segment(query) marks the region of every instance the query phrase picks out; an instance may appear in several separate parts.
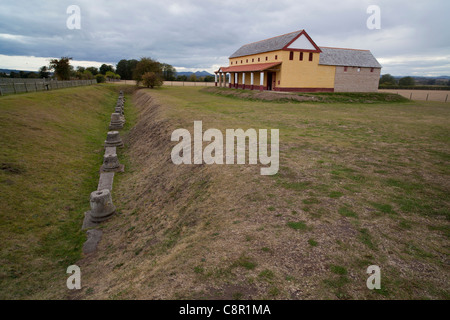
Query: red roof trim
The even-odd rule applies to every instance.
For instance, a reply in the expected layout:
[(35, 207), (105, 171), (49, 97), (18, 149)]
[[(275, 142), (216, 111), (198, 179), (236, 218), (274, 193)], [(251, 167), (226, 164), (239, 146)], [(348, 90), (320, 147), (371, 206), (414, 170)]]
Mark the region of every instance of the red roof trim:
[[(318, 53), (322, 52), (321, 50), (315, 43), (311, 38), (306, 32), (304, 29), (299, 35), (289, 42), (286, 46), (282, 48), (282, 50), (295, 51), (314, 52)], [(300, 37), (303, 35), (305, 35), (305, 36), (312, 44), (315, 48), (316, 50), (297, 49), (292, 49), (288, 48), (292, 43)]]
[(281, 64), (281, 62), (273, 62), (273, 63), (253, 64), (240, 65), (238, 66), (221, 67), (217, 72), (245, 72), (258, 71), (262, 71)]

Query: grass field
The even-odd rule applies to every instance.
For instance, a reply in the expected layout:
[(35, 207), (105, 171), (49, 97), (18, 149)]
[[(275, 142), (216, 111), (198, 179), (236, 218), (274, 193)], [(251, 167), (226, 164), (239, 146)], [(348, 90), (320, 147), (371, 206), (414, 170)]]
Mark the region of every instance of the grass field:
[[(80, 250), (85, 237), (80, 230), (83, 214), (89, 207), (89, 193), (96, 189), (109, 117), (117, 99), (118, 85), (102, 85), (4, 97), (0, 98), (0, 137), (3, 145), (0, 154), (0, 202), (1, 239), (0, 299), (53, 298), (68, 299), (449, 299), (449, 240), (450, 110), (447, 104), (436, 102), (362, 102), (354, 97), (330, 96), (327, 103), (315, 102), (260, 101), (250, 98), (220, 96), (195, 87), (165, 87), (155, 90), (140, 90), (131, 97), (133, 87), (129, 86), (125, 110), (127, 121), (123, 136), (126, 147), (120, 151), (120, 161), (126, 165), (125, 172), (114, 177), (113, 201), (118, 210), (114, 217), (101, 225), (103, 236), (96, 253), (83, 257)], [(203, 129), (280, 129), (280, 171), (274, 176), (260, 176), (260, 165), (174, 165), (169, 156), (174, 143), (169, 140), (173, 129), (185, 128), (192, 132), (194, 120), (203, 120)], [(82, 290), (68, 292), (65, 269), (72, 263), (81, 267)], [(368, 265), (380, 265), (382, 290), (369, 291), (366, 287)]]
[[(127, 138), (127, 170), (116, 183), (115, 200), (121, 214), (103, 225), (104, 236), (97, 255), (80, 261), (85, 286), (73, 298), (96, 299), (242, 299), (449, 299), (449, 233), (450, 110), (447, 104), (435, 102), (365, 103), (269, 102), (214, 95), (198, 88), (165, 87), (160, 89), (139, 91), (133, 99), (139, 113), (139, 120)], [(174, 165), (170, 159), (171, 148), (170, 135), (175, 128), (185, 128), (192, 132), (194, 120), (203, 120), (203, 129), (275, 128), (280, 130), (280, 170), (276, 176), (260, 176), (259, 165)], [(382, 273), (382, 290), (369, 291), (366, 286), (368, 265), (379, 265)]]
[(1, 244), (0, 259), (0, 299), (27, 299), (64, 298), (67, 291), (65, 287), (67, 267), (81, 258), (81, 248), (86, 236), (80, 229), (85, 212), (89, 209), (89, 194), (97, 188), (99, 167), (103, 158), (103, 143), (106, 137), (110, 115), (113, 111), (119, 90), (110, 86), (90, 86), (0, 97), (0, 140), (2, 145), (0, 150), (0, 240)]

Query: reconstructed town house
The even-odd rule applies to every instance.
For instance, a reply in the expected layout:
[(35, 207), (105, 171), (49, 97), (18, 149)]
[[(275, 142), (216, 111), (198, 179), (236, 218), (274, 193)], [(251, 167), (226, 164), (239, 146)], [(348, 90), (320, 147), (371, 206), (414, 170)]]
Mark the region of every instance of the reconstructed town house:
[(233, 88), (256, 90), (291, 91), (304, 92), (376, 92), (378, 88), (381, 66), (369, 50), (364, 50), (324, 47), (318, 47), (304, 29), (290, 33), (244, 45), (229, 57), (229, 66), (220, 68), (216, 73), (216, 86), (225, 86)]

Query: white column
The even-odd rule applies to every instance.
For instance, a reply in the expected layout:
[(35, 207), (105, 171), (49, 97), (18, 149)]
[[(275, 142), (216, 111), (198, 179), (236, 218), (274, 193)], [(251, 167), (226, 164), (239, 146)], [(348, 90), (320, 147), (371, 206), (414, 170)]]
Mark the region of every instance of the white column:
[(245, 72), (243, 72), (242, 75), (242, 81), (243, 89), (245, 89)]
[(234, 79), (235, 86), (237, 89), (238, 79), (238, 73), (236, 73), (238, 72), (234, 73), (234, 75), (235, 81)]
[(264, 89), (263, 88), (264, 82), (264, 72), (260, 72), (260, 90)]
[(255, 73), (251, 72), (251, 88), (253, 91), (254, 79), (254, 74)]
[(231, 73), (228, 73), (229, 77), (229, 82), (228, 80), (229, 86), (231, 88), (232, 79), (230, 78), (232, 78)]

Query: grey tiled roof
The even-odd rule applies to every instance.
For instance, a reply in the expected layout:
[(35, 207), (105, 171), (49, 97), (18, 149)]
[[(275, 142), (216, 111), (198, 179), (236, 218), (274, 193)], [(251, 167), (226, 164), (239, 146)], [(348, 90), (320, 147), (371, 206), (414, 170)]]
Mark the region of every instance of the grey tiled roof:
[(345, 66), (359, 67), (363, 67), (380, 68), (382, 67), (375, 58), (370, 51), (366, 50), (343, 49), (339, 48), (335, 48), (319, 47), (323, 51), (320, 54), (319, 64), (322, 65)]
[(249, 55), (272, 51), (281, 49), (284, 47), (304, 30), (300, 30), (294, 32), (275, 37), (260, 41), (244, 45), (231, 55), (229, 58), (234, 58)]

